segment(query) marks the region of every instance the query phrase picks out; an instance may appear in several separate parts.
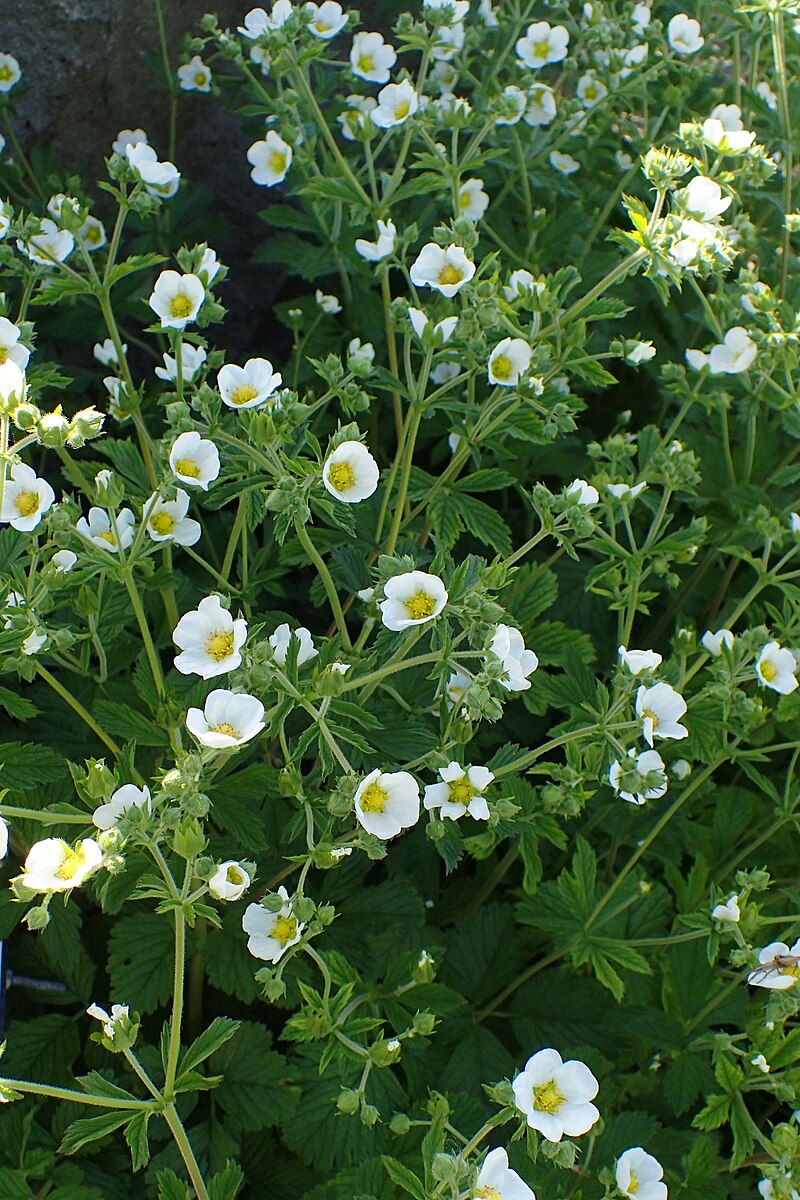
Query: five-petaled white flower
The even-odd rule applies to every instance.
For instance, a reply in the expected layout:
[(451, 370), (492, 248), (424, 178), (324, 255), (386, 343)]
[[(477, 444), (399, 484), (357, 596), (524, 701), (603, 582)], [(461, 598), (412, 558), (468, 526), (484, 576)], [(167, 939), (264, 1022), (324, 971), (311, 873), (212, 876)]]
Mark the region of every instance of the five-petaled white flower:
[(156, 542), (171, 541), (183, 546), (193, 546), (201, 537), (201, 528), (200, 523), (186, 516), (189, 506), (189, 495), (183, 489), (177, 488), (175, 500), (165, 500), (154, 493), (143, 506), (143, 520), (146, 515), (146, 530), (151, 539)]
[(388, 629), (397, 632), (426, 623), (439, 615), (447, 604), (448, 594), (443, 582), (439, 577), (419, 570), (415, 570), (391, 577), (384, 586), (384, 599), (380, 604), (382, 622)]
[(148, 138), (146, 133), (142, 128), (130, 129), (125, 128), (119, 131), (112, 144), (112, 152), (119, 155), (126, 156), (127, 147), (139, 144), (148, 144)]
[(737, 924), (740, 920), (739, 896), (735, 893), (730, 896), (726, 902), (717, 904), (711, 911), (711, 916), (713, 920), (723, 923), (732, 924)]
[(658, 799), (666, 793), (668, 786), (665, 771), (665, 764), (656, 750), (650, 750), (637, 754), (636, 750), (632, 749), (628, 751), (628, 760), (613, 762), (608, 774), (609, 783), (617, 794), (627, 802), (642, 806), (648, 799)]
[(652, 748), (654, 738), (681, 740), (688, 736), (688, 730), (678, 722), (687, 710), (686, 702), (678, 692), (665, 682), (659, 682), (651, 687), (640, 686), (636, 696), (636, 714), (643, 722), (643, 736)]
[(637, 675), (643, 671), (654, 669), (662, 663), (662, 655), (652, 650), (639, 650), (633, 649), (629, 650), (620, 645), (618, 652), (620, 659), (623, 664), (632, 675)]
[(701, 28), (699, 22), (685, 13), (679, 13), (672, 17), (667, 26), (667, 35), (669, 44), (676, 53), (684, 55), (696, 53), (704, 44), (705, 40), (701, 33)]
[(160, 319), (162, 328), (182, 329), (195, 320), (205, 297), (205, 289), (200, 279), (194, 274), (181, 274), (171, 269), (160, 273), (148, 302), (150, 306)]
[(170, 199), (177, 192), (181, 177), (176, 167), (169, 161), (159, 161), (156, 152), (145, 140), (127, 144), (124, 152), (132, 169), (144, 185), (149, 194)]
[(250, 875), (236, 860), (226, 860), (218, 865), (208, 881), (208, 890), (215, 898), (228, 902), (240, 899), (250, 884)]
[(350, 55), (350, 62), (354, 74), (368, 82), (385, 83), (389, 81), (391, 68), (395, 65), (397, 57), (393, 47), (384, 41), (380, 33), (359, 32), (354, 37)]
[(528, 676), (537, 670), (539, 663), (538, 658), (532, 650), (526, 648), (523, 636), (519, 630), (502, 623), (497, 625), (488, 649), (490, 653), (501, 661), (502, 671), (499, 682), (508, 691), (520, 691), (529, 689), (531, 685)]
[(440, 809), (440, 816), (444, 818), (459, 819), (466, 813), (478, 820), (489, 820), (489, 809), (483, 794), (494, 779), (494, 775), (488, 768), (481, 766), (462, 767), (457, 762), (452, 762), (439, 769), (438, 773), (442, 782), (425, 786), (424, 805), (426, 810)]
[(54, 503), (55, 493), (47, 481), (37, 476), (32, 468), (22, 463), (15, 463), (10, 470), (10, 476), (6, 479), (0, 516), (0, 522), (8, 522), (12, 528), (22, 532), (30, 531), (37, 527), (45, 514)]
[(683, 208), (689, 216), (701, 221), (711, 221), (720, 216), (728, 209), (733, 199), (729, 196), (723, 197), (720, 186), (715, 181), (704, 176), (698, 176), (691, 180), (687, 187), (678, 192), (677, 196), (682, 202)]
[(359, 785), (354, 795), (355, 818), (365, 830), (383, 840), (389, 839), (417, 823), (420, 813), (420, 800), (419, 787), (413, 776), (405, 771), (385, 773), (375, 768)]
[[(182, 378), (184, 383), (189, 383), (193, 380), (207, 359), (207, 351), (202, 347), (197, 347), (188, 342), (182, 341), (180, 345), (180, 357)], [(167, 382), (175, 382), (178, 376), (176, 356), (172, 356), (165, 352), (162, 357), (165, 366), (158, 366), (154, 368), (154, 372), (157, 377)]]
[(432, 287), (448, 297), (455, 295), (465, 283), (469, 282), (475, 273), (475, 266), (468, 258), (463, 248), (454, 244), (444, 248), (434, 243), (427, 243), (421, 250), (410, 270), (410, 277), (413, 284), (418, 287)]
[(248, 359), (244, 367), (233, 364), (226, 364), (220, 370), (217, 377), (217, 385), (223, 402), (229, 407), (242, 410), (252, 408), (262, 404), (280, 387), (282, 380), (281, 374), (273, 370), (271, 362), (263, 358)]
[(557, 107), (555, 94), (551, 88), (543, 84), (536, 84), (529, 88), (527, 106), (523, 116), (525, 123), (534, 128), (546, 126), (552, 123), (557, 113)]
[(106, 245), (107, 239), (105, 228), (99, 219), (90, 214), (86, 218), (77, 233), (78, 240), (88, 252), (93, 253)]
[(192, 430), (179, 435), (170, 449), (169, 461), (172, 471), (179, 480), (187, 485), (207, 490), (210, 484), (218, 477), (220, 469), (219, 453), (215, 444), (209, 440), (203, 439), (197, 431)]
[(748, 974), (747, 982), (751, 985), (776, 990), (785, 990), (793, 986), (800, 977), (800, 939), (791, 948), (783, 942), (773, 942), (761, 949), (758, 955), (758, 961), (761, 966)]
[(720, 119), (712, 116), (703, 122), (702, 129), (704, 140), (711, 146), (720, 153), (733, 155), (741, 153), (750, 147), (755, 140), (756, 136), (755, 132), (744, 130), (740, 123), (737, 129), (727, 125)]
[(736, 374), (747, 370), (756, 358), (757, 347), (743, 327), (735, 326), (725, 334), (723, 342), (712, 347), (708, 356), (708, 364), (711, 374)]
[(507, 337), (497, 344), (490, 355), (488, 366), (488, 378), (490, 383), (499, 386), (515, 386), (528, 369), (532, 359), (532, 350), (526, 341), (520, 338)]
[(784, 696), (794, 691), (798, 685), (796, 674), (799, 665), (792, 651), (782, 647), (777, 641), (771, 641), (764, 646), (755, 664), (756, 674), (761, 683)]
[(307, 628), (301, 626), (295, 630), (291, 630), (287, 622), (277, 627), (268, 640), (273, 649), (273, 658), (281, 667), (285, 664), (291, 640), (296, 639), (299, 644), (297, 659), (297, 665), (300, 666), (317, 656), (319, 652), (314, 645), (311, 633)]
[(709, 630), (704, 633), (700, 640), (702, 645), (709, 654), (715, 657), (720, 656), (724, 647), (729, 652), (732, 648), (735, 640), (734, 635), (729, 629), (721, 629), (714, 632)]
[(269, 130), (264, 140), (257, 141), (249, 147), (246, 157), (252, 167), (251, 178), (256, 185), (272, 187), (283, 181), (292, 162), (292, 148), (279, 135), (275, 130)]
[(200, 601), (197, 608), (188, 612), (181, 617), (172, 635), (173, 640), (181, 652), (175, 659), (175, 666), (183, 674), (196, 674), (206, 679), (230, 672), (240, 666), (242, 660), (240, 651), (247, 638), (247, 622), (242, 618), (234, 619), (229, 611), (223, 607), (218, 596), (209, 596)]
[(212, 71), (199, 55), (195, 55), (186, 63), (177, 68), (177, 75), (180, 88), (185, 91), (197, 91), (201, 93), (208, 93), (211, 89)]
[(294, 916), (293, 903), (284, 887), (280, 886), (276, 895), (284, 902), (277, 911), (271, 911), (259, 904), (253, 903), (248, 906), (242, 918), (242, 927), (249, 936), (247, 946), (249, 953), (259, 959), (277, 963), (285, 951), (299, 942), (305, 926)]
[(87, 1015), (101, 1022), (103, 1026), (103, 1031), (108, 1039), (113, 1041), (118, 1028), (121, 1024), (129, 1019), (129, 1006), (116, 1004), (112, 1005), (110, 1014), (96, 1003), (92, 1003), (86, 1010)]
[(322, 477), (324, 485), (328, 492), (338, 500), (349, 504), (358, 503), (373, 495), (377, 488), (380, 475), (378, 464), (370, 452), (362, 443), (355, 441), (346, 441), (339, 444), (328, 457), (323, 466)]
[(9, 92), (21, 78), (22, 74), (18, 60), (10, 54), (6, 53), (0, 53), (0, 93)]
[(582, 507), (591, 507), (599, 501), (599, 494), (596, 488), (583, 479), (580, 478), (575, 480), (566, 488), (565, 492), (566, 496)]
[(186, 716), (186, 728), (204, 746), (215, 749), (231, 749), (242, 745), (256, 737), (264, 727), (264, 706), (255, 696), (217, 688), (207, 696), (203, 710), (190, 706)]
[(305, 5), (305, 12), (310, 16), (309, 32), (314, 36), (323, 40), (329, 40), (338, 34), (347, 24), (348, 17), (337, 0), (323, 0), (322, 4), (310, 2)]
[(580, 168), (580, 163), (571, 155), (555, 150), (549, 154), (549, 161), (552, 167), (560, 173), (566, 175), (570, 175), (576, 173)]
[(525, 36), (519, 39), (516, 44), (516, 52), (522, 64), (532, 69), (539, 69), (549, 64), (562, 61), (566, 57), (570, 34), (564, 26), (559, 25), (552, 27), (546, 22), (542, 21), (530, 25)]
[[(447, 317), (441, 320), (430, 328), (430, 320), (424, 311), (409, 306), (408, 313), (409, 319), (416, 335), (423, 343), (438, 347), (445, 344), (450, 340), (458, 322), (458, 316)], [(456, 374), (460, 373), (456, 367)]]
[(272, 6), (270, 14), (260, 7), (251, 10), (245, 15), (243, 26), (238, 26), (238, 32), (249, 39), (254, 40), (266, 33), (277, 31), (288, 21), (294, 11), (291, 0), (275, 0)]
[(20, 329), (5, 317), (0, 317), (0, 366), (8, 361), (15, 363), (23, 372), (26, 368), (30, 357), (30, 351), (25, 345), (20, 343)]
[(57, 574), (64, 574), (69, 573), (78, 561), (78, 557), (73, 551), (67, 550), (60, 550), (55, 553), (50, 561)]
[(33, 892), (60, 892), (69, 890), (79, 885), (100, 866), (104, 854), (94, 839), (84, 839), (76, 843), (74, 847), (62, 839), (48, 838), (34, 844), (27, 855), (19, 881), (21, 885)]
[(112, 553), (118, 553), (120, 548), (127, 549), (133, 541), (135, 524), (135, 518), (131, 509), (125, 508), (116, 513), (114, 519), (103, 509), (91, 506), (87, 518), (81, 517), (76, 524), (77, 532), (97, 546)]
[(587, 71), (578, 81), (576, 88), (576, 94), (585, 109), (590, 109), (602, 101), (608, 94), (608, 88), (596, 75), (593, 71)]
[(410, 80), (404, 80), (398, 84), (388, 84), (378, 93), (378, 105), (370, 114), (372, 122), (380, 128), (388, 129), (404, 123), (411, 116), (419, 109), (419, 98)]
[(458, 210), (457, 214), (476, 222), (482, 218), (487, 210), (490, 201), (488, 195), (483, 189), (483, 181), (475, 178), (464, 181), (459, 188), (457, 197), (458, 205)]
[(617, 1160), (615, 1168), (616, 1182), (621, 1194), (634, 1200), (667, 1200), (667, 1186), (662, 1182), (663, 1168), (656, 1158), (646, 1152), (640, 1146), (626, 1150)]
[(54, 221), (48, 217), (40, 221), (38, 231), (25, 242), (18, 241), (18, 248), (37, 264), (50, 267), (67, 259), (74, 249), (74, 235), (69, 231), (60, 229)]
[(389, 256), (393, 251), (396, 238), (396, 228), (392, 220), (384, 221), (379, 219), (377, 222), (378, 236), (374, 243), (362, 238), (355, 239), (355, 250), (364, 259), (371, 262), (379, 261)]
[(612, 497), (620, 501), (631, 500), (635, 499), (647, 486), (646, 482), (641, 482), (632, 486), (626, 483), (608, 483), (607, 490)]
[(550, 1142), (559, 1142), (565, 1134), (570, 1138), (584, 1134), (599, 1120), (599, 1112), (591, 1102), (597, 1095), (598, 1083), (589, 1068), (579, 1060), (563, 1061), (556, 1049), (548, 1048), (535, 1053), (527, 1062), (524, 1069), (511, 1081), (517, 1108), (525, 1115), (528, 1126), (537, 1130)]
[(484, 1159), (477, 1179), (475, 1196), (480, 1200), (536, 1200), (534, 1192), (508, 1164), (508, 1156), (505, 1148), (499, 1147), (489, 1152)]
[(151, 796), (149, 789), (146, 785), (140, 788), (132, 784), (125, 784), (115, 790), (109, 801), (95, 809), (92, 818), (93, 824), (99, 829), (105, 831), (115, 827), (123, 815), (134, 808), (150, 808)]

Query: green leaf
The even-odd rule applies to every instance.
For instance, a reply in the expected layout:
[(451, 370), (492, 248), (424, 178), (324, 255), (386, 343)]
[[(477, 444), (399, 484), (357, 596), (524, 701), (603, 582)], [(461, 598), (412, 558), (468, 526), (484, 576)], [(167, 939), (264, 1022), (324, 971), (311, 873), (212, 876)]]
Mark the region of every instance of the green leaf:
[(214, 1019), (208, 1027), (192, 1044), (184, 1053), (179, 1063), (178, 1074), (180, 1075), (195, 1068), (234, 1036), (241, 1023), (222, 1016)]
[(118, 918), (110, 934), (108, 965), (113, 994), (134, 998), (137, 1010), (148, 1014), (167, 1002), (172, 992), (173, 952), (173, 936), (171, 919), (149, 912), (140, 912)]
[(421, 1182), (413, 1172), (394, 1158), (384, 1155), (382, 1161), (384, 1167), (392, 1181), (417, 1200), (427, 1200), (427, 1194)]
[(152, 1112), (142, 1112), (135, 1115), (125, 1128), (125, 1137), (131, 1152), (132, 1165), (134, 1172), (146, 1166), (150, 1159), (150, 1155), (148, 1135), (148, 1125)]
[(120, 280), (134, 273), (160, 264), (168, 260), (163, 256), (155, 253), (140, 255), (133, 255), (113, 268), (109, 276), (108, 285), (112, 286)]
[(168, 745), (169, 739), (166, 730), (129, 705), (102, 700), (97, 700), (93, 707), (93, 711), (100, 725), (110, 734), (116, 734), (126, 739), (135, 740), (139, 745), (158, 747)]
[(54, 1013), (22, 1020), (16, 1019), (10, 1023), (7, 1046), (3, 1060), (3, 1074), (13, 1078), (27, 1079), (36, 1082), (57, 1084), (72, 1083), (71, 1067), (80, 1054), (80, 1043), (76, 1025), (70, 1017)]
[(705, 1107), (692, 1119), (692, 1127), (708, 1131), (718, 1128), (729, 1120), (732, 1098), (730, 1094), (717, 1093), (708, 1096)]
[(213, 1054), (210, 1065), (214, 1073), (223, 1075), (223, 1082), (215, 1092), (215, 1102), (227, 1116), (232, 1128), (236, 1130), (257, 1130), (286, 1121), (294, 1112), (297, 1100), (297, 1092), (287, 1060), (271, 1048), (271, 1037), (263, 1026), (243, 1021), (235, 1040)]
[(172, 1171), (167, 1169), (158, 1172), (157, 1178), (158, 1194), (159, 1200), (191, 1200), (191, 1189)]
[(22, 721), (30, 719), (38, 715), (40, 711), (31, 701), (7, 688), (0, 686), (0, 706), (6, 711), (9, 716)]
[(244, 1174), (241, 1168), (237, 1163), (229, 1161), (223, 1170), (208, 1181), (209, 1200), (235, 1200), (244, 1181)]
[(8, 787), (12, 791), (29, 789), (45, 784), (57, 783), (69, 777), (65, 759), (54, 751), (41, 744), (24, 744), (17, 742), (0, 743), (0, 786)]
[(69, 1156), (75, 1153), (85, 1145), (105, 1137), (128, 1122), (131, 1117), (130, 1111), (113, 1111), (100, 1116), (78, 1120), (72, 1123), (65, 1131), (58, 1152)]
[(88, 1093), (112, 1098), (133, 1100), (137, 1099), (133, 1094), (108, 1080), (95, 1070), (91, 1070), (88, 1074), (76, 1077), (75, 1081)]

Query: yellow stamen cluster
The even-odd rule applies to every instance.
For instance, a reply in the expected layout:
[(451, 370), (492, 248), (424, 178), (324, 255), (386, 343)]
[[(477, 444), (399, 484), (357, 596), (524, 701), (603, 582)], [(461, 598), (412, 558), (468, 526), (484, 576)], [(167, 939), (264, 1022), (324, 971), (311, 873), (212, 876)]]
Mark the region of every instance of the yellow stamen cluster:
[(234, 390), (230, 397), (230, 403), (236, 406), (242, 406), (254, 400), (258, 397), (258, 391), (256, 387), (251, 384), (243, 384)]
[(475, 789), (466, 777), (465, 778), (449, 783), (449, 802), (468, 806), (471, 801), (477, 793)]
[(235, 739), (239, 739), (240, 733), (230, 723), (222, 723), (209, 727), (212, 731)]
[(351, 465), (346, 462), (340, 462), (332, 465), (329, 470), (328, 477), (330, 483), (338, 492), (343, 492), (353, 487), (355, 480), (355, 473)]
[(159, 511), (150, 518), (150, 525), (154, 532), (160, 536), (167, 536), (172, 533), (175, 525), (175, 519), (171, 514), (165, 511)]
[(766, 682), (771, 683), (778, 676), (778, 670), (774, 663), (768, 660), (763, 660), (759, 665), (759, 669), (761, 676)]
[(272, 151), (268, 159), (268, 164), (269, 168), (274, 174), (279, 175), (285, 172), (286, 168), (286, 157), (285, 153), (278, 151)]
[(15, 506), (21, 517), (30, 517), (38, 511), (40, 505), (38, 493), (33, 492), (22, 492), (17, 495), (15, 499)]
[(297, 934), (297, 922), (295, 918), (281, 914), (275, 920), (270, 931), (270, 936), (276, 940), (284, 948), (289, 942), (293, 941)]
[(533, 1105), (535, 1110), (552, 1115), (558, 1111), (565, 1102), (566, 1098), (553, 1079), (540, 1086), (533, 1088)]
[(215, 631), (210, 634), (206, 641), (205, 648), (208, 655), (216, 661), (219, 662), (228, 657), (233, 653), (234, 647), (234, 637), (232, 632), (224, 631)]
[(435, 608), (435, 602), (434, 598), (424, 592), (418, 592), (403, 602), (409, 615), (412, 620), (420, 620), (432, 616)]
[(62, 863), (55, 873), (56, 877), (61, 880), (67, 881), (73, 878), (77, 873), (83, 864), (83, 856), (65, 845), (65, 856)]
[(439, 274), (438, 283), (445, 285), (454, 285), (462, 281), (462, 275), (458, 268), (450, 264), (446, 264), (441, 270)]
[(500, 355), (492, 361), (492, 371), (495, 378), (499, 380), (507, 380), (512, 376), (513, 367), (510, 359), (504, 355)]
[(175, 469), (177, 474), (189, 478), (196, 479), (200, 477), (200, 469), (197, 463), (191, 459), (181, 459), (176, 462)]
[(178, 293), (169, 301), (169, 308), (170, 316), (174, 318), (183, 319), (189, 317), (192, 311), (192, 302), (188, 296), (182, 293)]
[(365, 789), (360, 798), (360, 806), (363, 812), (370, 813), (383, 813), (389, 798), (387, 791), (374, 782)]

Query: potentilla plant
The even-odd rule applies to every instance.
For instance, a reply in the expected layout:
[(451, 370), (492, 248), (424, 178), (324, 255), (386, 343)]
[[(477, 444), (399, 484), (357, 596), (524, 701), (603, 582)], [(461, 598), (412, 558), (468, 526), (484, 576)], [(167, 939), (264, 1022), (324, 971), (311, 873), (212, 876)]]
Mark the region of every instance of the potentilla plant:
[[(12, 1001), (0, 1082), (0, 1193), (16, 1197), (228, 1200), (269, 1190), (316, 1200), (585, 1198), (796, 1197), (800, 1192), (798, 1033), (800, 950), (796, 863), (800, 621), (797, 439), (800, 332), (795, 175), (800, 13), (795, 0), (694, 14), (643, 4), (426, 1), (379, 31), (337, 3), (274, 2), (227, 30), (210, 14), (176, 53), (161, 37), (171, 115), (170, 145), (153, 146), (142, 128), (117, 133), (99, 194), (76, 176), (38, 174), (16, 138), (13, 109), (25, 65), (0, 52), (0, 102), (8, 140), (0, 141), (0, 554), (2, 558), (0, 848), (10, 879), (0, 916), (20, 985), (54, 977), (29, 1013)], [(174, 140), (179, 102), (234, 105), (253, 140), (229, 170), (265, 195), (266, 239), (253, 229), (255, 258), (295, 278), (272, 315), (285, 332), (233, 359), (224, 349), (227, 266), (208, 243), (183, 244), (174, 206), (191, 198)]]

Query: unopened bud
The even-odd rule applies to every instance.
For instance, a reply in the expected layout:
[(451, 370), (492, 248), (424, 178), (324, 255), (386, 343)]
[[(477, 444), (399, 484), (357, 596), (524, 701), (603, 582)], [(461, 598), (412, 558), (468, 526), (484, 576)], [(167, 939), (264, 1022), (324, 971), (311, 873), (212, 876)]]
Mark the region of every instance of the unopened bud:
[(32, 432), (36, 427), (41, 418), (40, 410), (34, 404), (20, 404), (12, 411), (12, 420), (17, 428), (26, 433)]
[(69, 424), (69, 432), (67, 440), (67, 444), (72, 447), (79, 448), (87, 441), (99, 436), (103, 429), (104, 415), (92, 407), (81, 410), (74, 414)]
[(38, 423), (37, 432), (39, 440), (45, 447), (58, 448), (66, 445), (69, 432), (69, 421), (63, 414), (59, 406), (55, 411), (43, 414)]

